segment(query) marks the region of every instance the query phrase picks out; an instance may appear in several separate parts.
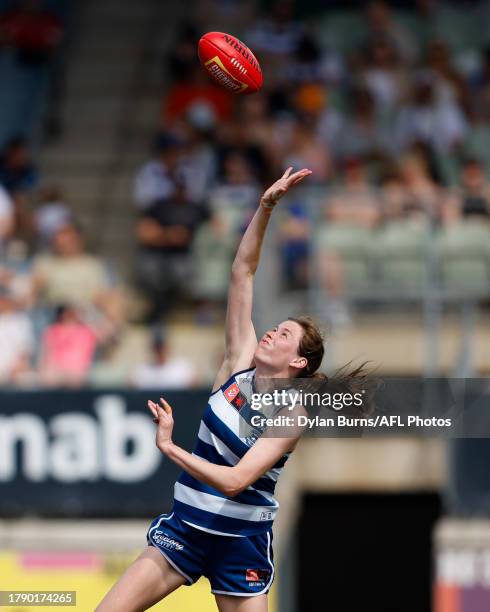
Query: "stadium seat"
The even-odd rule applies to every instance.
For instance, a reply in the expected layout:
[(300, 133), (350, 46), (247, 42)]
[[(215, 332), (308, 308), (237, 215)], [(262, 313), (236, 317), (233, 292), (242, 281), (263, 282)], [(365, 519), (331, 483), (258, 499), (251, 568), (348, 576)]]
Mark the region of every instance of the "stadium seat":
[(194, 270), (193, 295), (200, 299), (220, 300), (226, 298), (229, 278), (229, 272), (234, 255), (235, 239), (234, 234), (227, 232), (218, 236), (213, 231), (210, 223), (206, 223), (197, 232), (193, 245), (192, 255)]
[(378, 232), (373, 250), (380, 282), (382, 286), (417, 291), (422, 291), (427, 281), (428, 270), (427, 263), (428, 247), (430, 236), (430, 230), (429, 223), (416, 219), (411, 220), (398, 220), (388, 223), (383, 229)]
[(315, 250), (318, 256), (330, 254), (338, 255), (342, 262), (346, 294), (361, 292), (371, 286), (371, 257), (372, 231), (366, 228), (344, 224), (333, 224), (319, 229), (315, 237)]
[(490, 125), (486, 124), (478, 124), (475, 129), (470, 132), (465, 142), (465, 150), (466, 154), (479, 160), (483, 163), (487, 174), (490, 174)]
[(479, 219), (471, 219), (454, 224), (443, 230), (437, 242), (437, 249), (442, 286), (449, 291), (473, 291), (480, 294), (485, 293), (490, 289), (490, 227)]

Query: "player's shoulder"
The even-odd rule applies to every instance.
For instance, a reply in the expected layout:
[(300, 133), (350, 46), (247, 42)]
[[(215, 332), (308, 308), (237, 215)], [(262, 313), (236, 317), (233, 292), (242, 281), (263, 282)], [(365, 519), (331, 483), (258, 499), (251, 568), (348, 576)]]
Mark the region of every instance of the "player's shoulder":
[(227, 377), (222, 384), (213, 388), (212, 395), (213, 395), (221, 391), (221, 392), (225, 393), (227, 389), (235, 385), (238, 390), (241, 385), (251, 385), (255, 371), (255, 366), (253, 365), (245, 369), (233, 371), (232, 373), (228, 373)]

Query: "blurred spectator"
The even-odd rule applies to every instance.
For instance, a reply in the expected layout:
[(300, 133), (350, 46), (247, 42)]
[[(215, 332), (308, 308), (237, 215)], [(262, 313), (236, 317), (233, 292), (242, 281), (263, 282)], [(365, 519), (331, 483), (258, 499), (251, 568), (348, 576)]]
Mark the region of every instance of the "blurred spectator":
[(194, 386), (197, 381), (197, 373), (192, 363), (187, 359), (181, 356), (174, 356), (170, 354), (168, 344), (165, 338), (161, 334), (156, 334), (152, 341), (151, 352), (152, 350), (152, 358), (151, 362), (138, 365), (131, 376), (131, 382), (136, 388), (143, 389), (175, 389), (188, 388)]
[(469, 158), (464, 161), (462, 165), (460, 186), (455, 189), (450, 195), (445, 203), (444, 214), (444, 219), (446, 223), (455, 221), (465, 218), (478, 218), (485, 222), (490, 222), (490, 186), (481, 163), (476, 159)]
[(402, 158), (399, 164), (403, 190), (403, 199), (400, 212), (400, 216), (405, 217), (413, 217), (418, 216), (426, 221), (427, 217), (438, 221), (440, 216), (441, 194), (440, 189), (430, 175), (425, 160), (420, 156), (412, 154)]
[(22, 64), (29, 65), (39, 64), (48, 60), (52, 51), (58, 46), (61, 41), (63, 34), (62, 24), (55, 14), (43, 7), (41, 0), (24, 0), (18, 3), (18, 7), (2, 16), (0, 20), (0, 40), (17, 50), (18, 59)]
[(23, 242), (16, 240), (10, 240), (5, 249), (4, 253), (0, 261), (0, 285), (6, 287), (10, 293), (15, 297), (17, 304), (21, 307), (26, 309), (32, 307), (32, 277), (30, 268), (31, 264), (28, 254), (26, 246)]
[(376, 192), (367, 179), (366, 170), (359, 158), (349, 158), (343, 162), (343, 180), (331, 194), (326, 203), (326, 216), (330, 223), (339, 223), (357, 225), (374, 228), (380, 220), (380, 208)]
[(86, 252), (82, 235), (74, 225), (68, 224), (57, 230), (53, 237), (50, 252), (36, 256), (33, 264), (34, 284), (34, 295), (39, 297), (44, 305), (52, 308), (60, 304), (64, 304), (76, 307), (86, 314), (95, 317), (104, 316), (107, 323), (114, 325), (114, 334), (123, 321), (123, 306), (121, 293), (117, 287), (113, 286), (106, 267), (100, 258)]
[(254, 175), (252, 166), (246, 156), (239, 151), (230, 150), (224, 157), (222, 164), (222, 177), (209, 195), (209, 205), (213, 214), (220, 218), (224, 226), (224, 230), (232, 236), (233, 240), (237, 242), (256, 209), (261, 195), (260, 186)]
[(463, 112), (453, 100), (437, 100), (435, 94), (433, 80), (426, 75), (420, 75), (416, 82), (411, 103), (401, 108), (398, 117), (396, 129), (398, 146), (402, 150), (407, 150), (412, 144), (420, 142), (428, 146), (436, 152), (446, 154), (453, 151), (462, 145), (468, 127)]
[(234, 221), (221, 214), (219, 208), (211, 217), (209, 221), (205, 223), (198, 229), (192, 249), (192, 258), (194, 275), (193, 294), (199, 303), (196, 319), (199, 324), (214, 324), (220, 314), (216, 308), (224, 306), (229, 284), (229, 276), (232, 263), (237, 247), (237, 232), (232, 231), (230, 224)]
[(416, 44), (409, 31), (405, 29), (394, 19), (392, 11), (388, 3), (383, 0), (374, 0), (367, 5), (366, 13), (368, 28), (368, 40), (384, 39), (395, 48), (403, 62), (412, 63), (417, 59), (417, 49)]
[(434, 96), (436, 103), (443, 104), (447, 102), (457, 104), (465, 112), (469, 109), (468, 88), (463, 78), (455, 68), (452, 62), (449, 49), (446, 43), (440, 40), (434, 40), (429, 43), (427, 62), (428, 73), (431, 75), (434, 89)]
[(336, 84), (340, 82), (344, 75), (344, 66), (341, 56), (332, 48), (321, 49), (319, 45), (313, 36), (305, 33), (301, 37), (291, 59), (286, 65), (284, 69), (284, 80), (288, 83), (315, 83)]
[(0, 384), (17, 384), (21, 382), (23, 377), (31, 370), (30, 361), (34, 346), (34, 340), (32, 326), (29, 318), (20, 305), (11, 285), (4, 283), (2, 277), (0, 284)]
[(311, 229), (308, 219), (307, 212), (302, 204), (299, 202), (290, 206), (285, 212), (285, 217), (282, 221), (280, 229), (280, 233), (282, 272), (282, 277), (286, 283), (286, 288), (290, 290), (307, 289), (309, 277), (308, 263), (308, 259), (310, 252), (309, 245), (311, 238)]
[(406, 202), (404, 185), (398, 169), (390, 168), (381, 175), (379, 183), (380, 199), (384, 221), (388, 222), (394, 219), (400, 218), (403, 214), (404, 207)]
[(185, 123), (181, 126), (185, 136), (185, 141), (181, 163), (179, 167), (179, 173), (186, 186), (186, 191), (189, 199), (194, 202), (200, 202), (204, 200), (215, 179), (217, 171), (217, 152), (213, 142), (216, 117), (206, 104), (196, 103), (189, 108)]
[(381, 216), (378, 194), (368, 182), (365, 168), (359, 159), (351, 158), (344, 162), (343, 182), (333, 191), (326, 203), (325, 214), (326, 223), (318, 228), (317, 245), (318, 269), (320, 276), (320, 281), (326, 289), (327, 297), (325, 304), (325, 317), (335, 326), (344, 326), (350, 323), (350, 313), (345, 298), (353, 268), (358, 283), (362, 283), (368, 276), (367, 271), (369, 265), (367, 247), (372, 237), (372, 230), (378, 226)]
[(371, 93), (378, 113), (386, 117), (395, 110), (398, 104), (406, 99), (410, 83), (407, 71), (401, 63), (395, 46), (386, 38), (377, 38), (370, 41), (365, 54), (364, 66), (361, 72), (362, 83)]
[(287, 87), (289, 75), (288, 66), (299, 46), (303, 33), (303, 25), (294, 18), (294, 4), (292, 0), (274, 0), (270, 8), (269, 15), (254, 22), (245, 34), (244, 39), (257, 56), (260, 62), (263, 71), (267, 76), (265, 86), (269, 91), (273, 91), (280, 96), (283, 92), (276, 90)]
[(6, 242), (10, 236), (14, 226), (14, 205), (7, 191), (0, 185), (0, 253), (1, 255)]
[(254, 174), (261, 183), (268, 182), (271, 175), (271, 161), (274, 157), (272, 149), (277, 143), (274, 139), (268, 148), (262, 138), (258, 129), (250, 130), (246, 121), (239, 115), (233, 119), (220, 127), (219, 134), (219, 142), (218, 155), (220, 160), (224, 160), (230, 152), (238, 153), (246, 158)]
[(153, 158), (144, 164), (136, 176), (134, 188), (134, 196), (137, 206), (142, 210), (150, 208), (156, 201), (172, 197), (176, 191), (176, 177), (183, 150), (183, 141), (171, 133), (163, 133), (156, 138)]
[(208, 200), (211, 214), (210, 220), (199, 228), (192, 249), (192, 256), (194, 272), (194, 296), (200, 301), (197, 319), (200, 323), (215, 323), (217, 318), (216, 305), (222, 305), (227, 293), (230, 267), (240, 238), (258, 205), (261, 191), (248, 160), (242, 153), (231, 150), (225, 156), (222, 162), (222, 177), (210, 192)]
[(381, 124), (376, 115), (374, 101), (370, 92), (364, 88), (357, 88), (351, 94), (350, 99), (351, 111), (350, 115), (343, 124), (337, 140), (332, 145), (337, 156), (341, 159), (358, 158), (365, 162), (383, 160), (389, 155), (392, 145), (392, 137), (388, 130)]
[(196, 49), (200, 37), (196, 26), (191, 22), (183, 22), (180, 27), (175, 42), (171, 45), (171, 49), (166, 61), (167, 75), (174, 82), (186, 82), (191, 76), (196, 64)]
[(236, 150), (240, 148), (252, 165), (254, 174), (259, 177), (268, 177), (271, 162), (274, 157), (274, 146), (273, 142), (274, 134), (274, 125), (269, 114), (268, 102), (266, 96), (258, 95), (242, 97), (237, 103), (234, 120), (218, 127), (218, 135), (219, 141), (222, 145), (222, 153), (226, 155), (227, 150)]
[(316, 131), (316, 124), (313, 117), (306, 115), (298, 118), (293, 128), (290, 141), (283, 153), (280, 165), (282, 167), (307, 168), (312, 169), (311, 182), (326, 183), (331, 174), (332, 165), (328, 150), (317, 134)]
[(98, 341), (97, 334), (91, 327), (84, 323), (79, 312), (75, 306), (61, 305), (56, 308), (55, 321), (45, 329), (42, 339), (41, 358), (39, 371), (41, 384), (51, 387), (79, 387), (86, 382), (93, 360)]
[(191, 107), (196, 103), (207, 106), (209, 110), (213, 115), (221, 120), (226, 120), (231, 116), (234, 100), (228, 91), (214, 83), (203, 69), (196, 64), (186, 80), (174, 83), (170, 88), (161, 108), (161, 125), (163, 129), (176, 120), (185, 117)]
[(22, 137), (15, 137), (8, 142), (0, 158), (0, 183), (9, 193), (14, 205), (14, 221), (11, 233), (12, 238), (20, 239), (28, 244), (32, 241), (34, 230), (32, 215), (29, 205), (32, 193), (37, 184), (38, 178), (38, 172), (31, 159), (28, 144)]
[[(311, 99), (306, 107), (308, 113), (313, 114), (317, 120), (317, 132), (319, 136), (331, 153), (335, 155), (339, 148), (338, 145), (340, 137), (344, 124), (345, 118), (341, 112), (332, 106), (330, 92), (323, 90), (315, 103)], [(297, 100), (298, 104), (304, 91), (307, 88), (306, 95), (311, 94), (316, 90), (316, 94), (320, 94), (320, 89), (310, 85), (303, 87), (303, 91), (298, 91)], [(303, 101), (303, 106), (305, 109), (305, 101)]]
[(34, 220), (40, 247), (42, 248), (50, 245), (55, 234), (64, 226), (70, 224), (74, 221), (72, 212), (65, 203), (62, 192), (55, 186), (46, 186), (41, 190), (34, 215)]
[(188, 293), (191, 287), (191, 264), (190, 251), (195, 232), (208, 215), (203, 207), (190, 201), (182, 184), (177, 184), (177, 189), (173, 197), (157, 201), (154, 205), (143, 212), (136, 226), (136, 235), (139, 247), (137, 258), (137, 274), (139, 285), (150, 300), (151, 310), (147, 319), (152, 322), (167, 314), (176, 297)]
[(293, 13), (294, 3), (290, 0), (275, 0), (272, 5), (269, 16), (258, 21), (250, 28), (246, 35), (246, 39), (251, 48), (264, 56), (270, 55), (275, 56), (287, 56), (292, 54), (297, 50), (302, 34), (302, 27), (300, 22), (294, 19)]
[(0, 158), (0, 184), (14, 197), (31, 192), (36, 187), (38, 180), (38, 172), (35, 166), (31, 160), (28, 145), (24, 138), (17, 137), (10, 140), (5, 147)]

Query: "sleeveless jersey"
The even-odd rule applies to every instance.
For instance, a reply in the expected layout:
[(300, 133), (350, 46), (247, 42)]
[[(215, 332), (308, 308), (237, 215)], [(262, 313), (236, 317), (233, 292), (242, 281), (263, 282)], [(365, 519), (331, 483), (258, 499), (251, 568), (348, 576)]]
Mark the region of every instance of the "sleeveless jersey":
[[(274, 496), (274, 492), (277, 480), (290, 453), (287, 453), (268, 471), (241, 493), (234, 497), (228, 497), (212, 487), (199, 481), (186, 472), (182, 473), (175, 484), (174, 493), (174, 512), (180, 519), (194, 527), (219, 535), (246, 536), (267, 532), (271, 528), (279, 506)], [(261, 414), (250, 408), (247, 395), (243, 390), (252, 387), (254, 368), (233, 374), (219, 389), (212, 393), (200, 424), (197, 442), (193, 454), (216, 465), (229, 466), (236, 465), (258, 438), (261, 432), (256, 430), (246, 437), (242, 437), (252, 415)]]

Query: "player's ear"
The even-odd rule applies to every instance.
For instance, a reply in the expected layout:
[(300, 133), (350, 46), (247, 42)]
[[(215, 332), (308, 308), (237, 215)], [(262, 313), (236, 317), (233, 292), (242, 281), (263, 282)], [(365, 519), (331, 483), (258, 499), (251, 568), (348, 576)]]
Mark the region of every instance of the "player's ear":
[(307, 359), (304, 357), (299, 357), (299, 356), (290, 361), (288, 366), (296, 368), (300, 370), (304, 369), (307, 365)]

